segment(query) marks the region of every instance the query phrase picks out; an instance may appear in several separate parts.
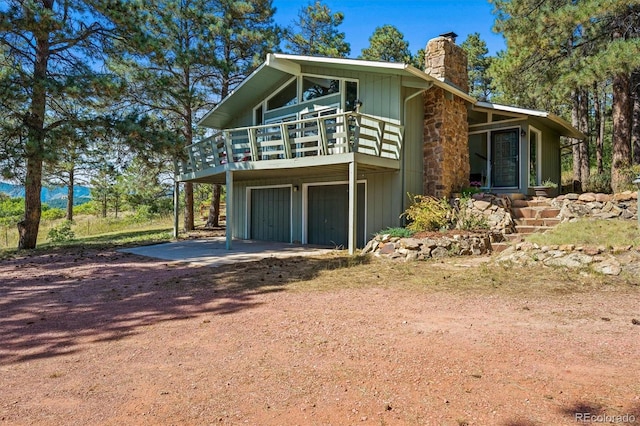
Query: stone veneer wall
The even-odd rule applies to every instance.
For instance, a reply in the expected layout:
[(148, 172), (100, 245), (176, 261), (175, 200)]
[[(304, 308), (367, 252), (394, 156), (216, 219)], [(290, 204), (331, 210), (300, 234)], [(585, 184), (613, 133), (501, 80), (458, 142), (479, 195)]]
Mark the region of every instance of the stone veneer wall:
[[(467, 110), (465, 101), (439, 87), (433, 87), (424, 94), (424, 100), (423, 169), (423, 194), (440, 198), (449, 196), (453, 193), (469, 185), (470, 164), (469, 160)], [(429, 41), (426, 47), (425, 62), (425, 72), (433, 77), (453, 84), (464, 91), (468, 92), (467, 61), (466, 53), (449, 38), (441, 36)]]
[(466, 53), (462, 48), (456, 45), (454, 41), (450, 38), (440, 36), (429, 41), (426, 47), (425, 56), (425, 72), (434, 77), (456, 86), (461, 90), (468, 94), (468, 76), (467, 67), (468, 61)]
[(447, 99), (448, 95), (443, 89), (434, 87), (426, 92), (424, 96), (425, 105), (423, 151), (424, 160), (423, 185), (423, 194), (441, 198), (450, 196), (452, 192), (458, 191), (469, 184), (470, 163), (469, 159), (467, 109), (464, 101), (459, 98)]

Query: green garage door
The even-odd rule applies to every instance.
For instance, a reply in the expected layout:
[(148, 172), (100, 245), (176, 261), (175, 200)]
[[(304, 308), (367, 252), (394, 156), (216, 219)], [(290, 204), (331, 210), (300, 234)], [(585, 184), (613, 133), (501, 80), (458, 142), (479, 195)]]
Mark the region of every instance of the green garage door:
[[(348, 248), (348, 184), (330, 185), (308, 186), (308, 243), (313, 244)], [(365, 243), (364, 239), (365, 211), (365, 185), (362, 183), (357, 185), (358, 189), (357, 247), (363, 247)]]
[(289, 187), (277, 188), (251, 189), (251, 239), (266, 241), (291, 242), (291, 196)]

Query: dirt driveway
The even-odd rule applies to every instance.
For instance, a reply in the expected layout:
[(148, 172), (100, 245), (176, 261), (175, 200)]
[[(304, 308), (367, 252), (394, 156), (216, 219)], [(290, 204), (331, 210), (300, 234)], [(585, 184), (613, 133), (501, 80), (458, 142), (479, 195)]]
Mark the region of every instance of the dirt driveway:
[(149, 259), (127, 253), (65, 250), (0, 260), (0, 425), (180, 425), (231, 424), (268, 425), (571, 425), (581, 418), (640, 425), (640, 325), (638, 276), (613, 278), (562, 270), (495, 267), (475, 258), (408, 264), (327, 255), (313, 258), (273, 259), (212, 269)]

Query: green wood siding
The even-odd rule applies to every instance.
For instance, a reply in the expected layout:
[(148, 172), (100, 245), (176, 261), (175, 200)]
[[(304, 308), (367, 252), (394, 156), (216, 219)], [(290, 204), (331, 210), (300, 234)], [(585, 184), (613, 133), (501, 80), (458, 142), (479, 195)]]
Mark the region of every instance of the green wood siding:
[(286, 242), (291, 242), (291, 191), (290, 187), (280, 187), (277, 188), (251, 189), (250, 199), (251, 205), (251, 212), (250, 225), (251, 231), (250, 238), (256, 240)]

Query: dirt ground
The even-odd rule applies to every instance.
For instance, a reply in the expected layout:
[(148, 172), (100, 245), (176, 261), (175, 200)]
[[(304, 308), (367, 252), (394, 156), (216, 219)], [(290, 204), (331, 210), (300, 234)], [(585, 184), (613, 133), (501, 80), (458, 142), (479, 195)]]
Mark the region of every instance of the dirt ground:
[(587, 419), (605, 424), (640, 424), (640, 280), (637, 276), (612, 278), (562, 270), (492, 267), (487, 258), (454, 259), (407, 264), (332, 255), (319, 258), (273, 259), (212, 269), (149, 259), (115, 251), (63, 250), (0, 259), (0, 425), (188, 425), (223, 424), (278, 425), (571, 425)]

